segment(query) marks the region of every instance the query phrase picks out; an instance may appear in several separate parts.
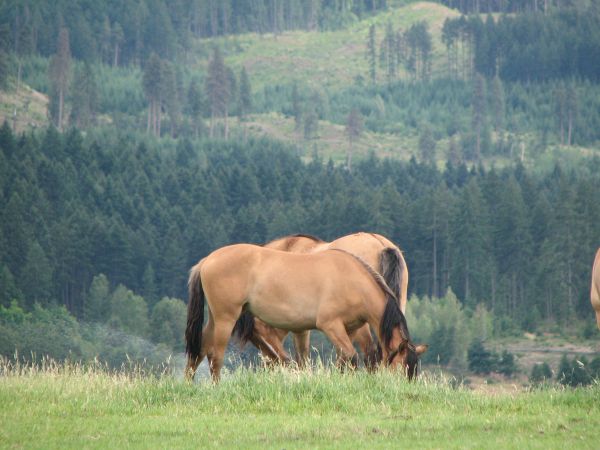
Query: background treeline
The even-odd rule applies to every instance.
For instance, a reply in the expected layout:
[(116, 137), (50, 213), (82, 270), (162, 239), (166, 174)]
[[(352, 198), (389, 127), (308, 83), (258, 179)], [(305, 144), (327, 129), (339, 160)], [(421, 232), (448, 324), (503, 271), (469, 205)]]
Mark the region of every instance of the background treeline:
[(113, 285), (123, 284), (145, 298), (151, 308), (162, 296), (184, 298), (187, 268), (213, 249), (231, 242), (262, 242), (291, 232), (305, 232), (329, 239), (359, 230), (374, 230), (392, 238), (405, 250), (411, 273), (411, 293), (440, 297), (450, 287), (466, 306), (473, 308), (479, 303), (521, 327), (532, 330), (545, 319), (564, 324), (576, 315), (589, 316), (589, 273), (594, 252), (600, 239), (600, 162), (596, 157), (579, 170), (566, 172), (559, 166), (549, 173), (534, 174), (519, 166), (500, 170), (450, 165), (442, 172), (427, 164), (381, 161), (374, 157), (356, 164), (352, 172), (317, 159), (305, 165), (280, 143), (264, 140), (242, 142), (208, 141), (193, 145), (188, 140), (161, 143), (120, 134), (91, 133), (84, 139), (77, 130), (61, 135), (51, 128), (44, 133), (14, 136), (6, 123), (0, 131), (1, 183), (0, 259), (3, 291), (1, 301), (6, 306), (15, 298), (29, 311), (35, 303), (64, 305), (78, 318), (84, 314), (85, 295), (95, 274), (105, 274)]
[(47, 2), (43, 0), (9, 0), (0, 5), (0, 22), (10, 25), (10, 40), (12, 50), (18, 54), (38, 54), (49, 56), (56, 52), (56, 37), (62, 27), (69, 28), (72, 38), (72, 51), (75, 58), (90, 62), (97, 61), (115, 65), (144, 62), (153, 51), (163, 58), (174, 59), (189, 51), (194, 38), (253, 32), (266, 33), (297, 29), (335, 29), (353, 22), (365, 15), (387, 8), (387, 0), (313, 0), (309, 1), (287, 0), (135, 0), (119, 1), (107, 0), (92, 2), (87, 0)]
[(594, 3), (594, 0), (434, 0), (439, 3), (443, 4), (451, 8), (456, 9), (465, 14), (474, 14), (498, 12), (503, 13), (527, 13), (525, 12), (545, 13), (556, 9), (577, 7), (584, 8)]
[(447, 48), (449, 73), (453, 74), (469, 72), (470, 66), (477, 72), (491, 79), (498, 74), (502, 80), (509, 81), (537, 82), (552, 79), (582, 78), (597, 81), (600, 77), (600, 31), (598, 25), (600, 10), (588, 8), (584, 10), (570, 9), (557, 10), (547, 14), (526, 14), (514, 16), (502, 16), (496, 21), (489, 15), (485, 21), (480, 16), (464, 17), (446, 20), (442, 32), (442, 39)]

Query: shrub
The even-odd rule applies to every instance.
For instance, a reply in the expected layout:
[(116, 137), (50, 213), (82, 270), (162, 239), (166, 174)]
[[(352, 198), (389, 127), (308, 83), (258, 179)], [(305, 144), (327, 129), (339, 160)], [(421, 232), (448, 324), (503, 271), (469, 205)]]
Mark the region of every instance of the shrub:
[(494, 370), (495, 364), (495, 359), (493, 354), (487, 350), (481, 341), (475, 340), (468, 349), (468, 364), (471, 371), (477, 374), (488, 374)]
[(545, 362), (541, 364), (535, 364), (532, 369), (531, 374), (529, 378), (530, 383), (535, 384), (542, 384), (547, 382), (552, 379), (552, 372), (548, 364)]

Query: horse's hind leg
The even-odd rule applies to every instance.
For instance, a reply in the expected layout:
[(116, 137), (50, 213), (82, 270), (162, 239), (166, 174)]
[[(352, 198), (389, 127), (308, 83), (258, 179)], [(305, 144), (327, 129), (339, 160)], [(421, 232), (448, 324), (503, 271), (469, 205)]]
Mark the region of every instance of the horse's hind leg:
[(354, 348), (342, 321), (334, 322), (317, 324), (318, 328), (325, 333), (334, 346), (338, 356), (338, 365), (343, 368), (348, 363), (355, 368), (358, 366), (358, 354)]
[(218, 382), (220, 378), (220, 372), (223, 365), (225, 351), (233, 329), (236, 319), (226, 321), (223, 320), (215, 322), (213, 336), (212, 345), (207, 354), (209, 361), (210, 370), (214, 383)]
[(309, 361), (310, 332), (311, 331), (307, 330), (302, 332), (294, 333), (293, 337), (296, 354), (296, 360), (299, 366), (300, 367), (304, 367)]
[(200, 355), (194, 360), (188, 356), (187, 364), (185, 371), (185, 377), (188, 381), (192, 381), (196, 372), (197, 368), (204, 358), (209, 352), (212, 346), (214, 329), (214, 323), (209, 309), (209, 317), (207, 323), (204, 328), (202, 332), (202, 343), (201, 348)]

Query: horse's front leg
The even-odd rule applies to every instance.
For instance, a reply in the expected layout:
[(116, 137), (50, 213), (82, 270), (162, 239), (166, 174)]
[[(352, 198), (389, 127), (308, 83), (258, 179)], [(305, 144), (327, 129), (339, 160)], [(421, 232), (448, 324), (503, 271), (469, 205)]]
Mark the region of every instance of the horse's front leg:
[(354, 348), (351, 340), (342, 321), (321, 322), (317, 321), (317, 328), (324, 332), (334, 346), (338, 357), (337, 362), (338, 366), (343, 369), (347, 366), (354, 368), (358, 368), (358, 354)]

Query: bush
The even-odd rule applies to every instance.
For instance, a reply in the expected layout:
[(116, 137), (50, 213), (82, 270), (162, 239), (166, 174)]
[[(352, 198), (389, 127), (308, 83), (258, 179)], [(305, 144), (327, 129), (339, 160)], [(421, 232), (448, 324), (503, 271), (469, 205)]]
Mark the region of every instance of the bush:
[(506, 350), (504, 350), (500, 356), (497, 363), (497, 371), (507, 377), (512, 377), (517, 371), (517, 366), (514, 355)]
[(414, 343), (427, 343), (431, 346), (422, 360), (426, 363), (438, 363), (463, 368), (467, 367), (467, 348), (471, 333), (468, 326), (469, 320), (461, 304), (452, 291), (448, 290), (447, 294), (443, 297), (438, 299), (412, 297), (407, 308), (407, 319)]
[(552, 379), (552, 372), (548, 364), (545, 362), (541, 364), (535, 364), (532, 369), (531, 374), (529, 378), (530, 383), (535, 384), (544, 384)]
[(492, 353), (486, 349), (481, 341), (475, 340), (468, 349), (468, 360), (469, 370), (477, 374), (488, 374), (494, 370), (496, 365), (496, 359), (493, 353)]
[(563, 354), (557, 374), (557, 380), (560, 384), (573, 387), (582, 386), (586, 386), (592, 383), (593, 381), (599, 374), (596, 372), (600, 366), (600, 358), (595, 358), (590, 364), (585, 356), (578, 358), (576, 357), (569, 361), (566, 355)]

